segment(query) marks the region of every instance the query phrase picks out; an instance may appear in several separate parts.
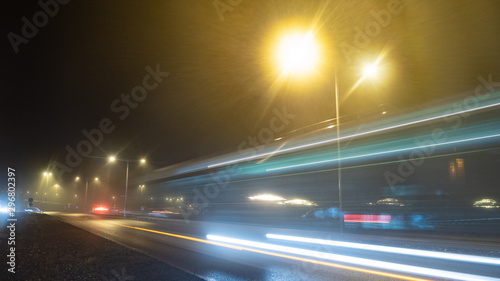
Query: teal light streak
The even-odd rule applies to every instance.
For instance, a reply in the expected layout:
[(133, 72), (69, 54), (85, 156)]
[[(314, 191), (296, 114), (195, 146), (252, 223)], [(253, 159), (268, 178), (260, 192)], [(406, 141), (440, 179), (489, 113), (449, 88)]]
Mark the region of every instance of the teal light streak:
[[(288, 148), (278, 151), (274, 151), (251, 156), (236, 159), (218, 163), (206, 166), (208, 169), (212, 168), (249, 160), (257, 159), (272, 155), (276, 155), (305, 148), (312, 147), (329, 143), (346, 139), (358, 137), (403, 127), (422, 123), (461, 114), (468, 113), (475, 111), (489, 108), (494, 107), (500, 105), (500, 103), (496, 103), (469, 109), (450, 113), (405, 123), (395, 125), (373, 130), (363, 132), (344, 136), (339, 138), (334, 138), (321, 141), (298, 146)], [(324, 162), (329, 162), (334, 160), (321, 161)], [(266, 170), (270, 171), (271, 169)], [(275, 170), (280, 168), (276, 168)]]
[[(438, 143), (429, 145), (417, 146), (407, 148), (385, 151), (379, 152), (353, 156), (348, 157), (340, 158), (341, 161), (345, 160), (372, 156), (379, 155), (388, 154), (392, 153), (419, 149), (423, 148), (434, 147), (451, 144), (461, 143), (491, 138), (500, 137), (500, 134), (478, 137), (447, 142), (442, 143)], [(338, 159), (334, 159), (312, 162), (287, 166), (275, 168), (266, 169), (267, 172), (272, 171), (287, 169), (306, 166), (326, 163), (338, 161), (340, 159), (336, 158)]]

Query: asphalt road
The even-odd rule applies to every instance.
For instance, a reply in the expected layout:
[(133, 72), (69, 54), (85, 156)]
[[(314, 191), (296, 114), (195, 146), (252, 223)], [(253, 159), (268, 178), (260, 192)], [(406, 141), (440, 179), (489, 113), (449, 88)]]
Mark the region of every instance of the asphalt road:
[[(352, 234), (347, 233), (343, 234), (327, 231), (285, 228), (276, 228), (252, 224), (191, 221), (187, 224), (184, 220), (168, 219), (142, 219), (78, 214), (48, 213), (66, 222), (131, 248), (138, 250), (174, 266), (207, 280), (500, 280), (500, 244), (493, 242), (464, 241), (453, 239), (415, 238), (405, 238)], [(270, 233), (285, 236), (318, 238), (323, 240), (312, 242), (337, 241), (359, 244), (324, 245), (301, 241), (284, 240), (280, 237), (265, 237)], [(476, 257), (486, 257), (490, 259), (473, 261)], [(412, 252), (408, 249), (421, 250)], [(372, 246), (387, 246), (377, 248)], [(444, 257), (437, 257), (443, 253)], [(446, 255), (453, 253), (460, 255)]]

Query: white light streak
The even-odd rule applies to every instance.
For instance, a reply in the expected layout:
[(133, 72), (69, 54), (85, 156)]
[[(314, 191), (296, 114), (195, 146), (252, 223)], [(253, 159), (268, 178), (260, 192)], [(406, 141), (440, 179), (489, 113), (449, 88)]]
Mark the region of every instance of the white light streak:
[(460, 254), (439, 252), (433, 251), (411, 249), (376, 245), (328, 240), (293, 236), (270, 234), (266, 234), (266, 238), (308, 243), (326, 245), (331, 246), (352, 248), (365, 250), (376, 251), (398, 254), (426, 257), (444, 259), (466, 262), (487, 263), (487, 264), (500, 265), (500, 259), (496, 258), (480, 256), (476, 256)]
[(263, 249), (316, 258), (324, 259), (344, 263), (360, 265), (364, 267), (373, 267), (392, 271), (396, 271), (419, 275), (458, 280), (477, 281), (489, 281), (498, 280), (497, 278), (461, 273), (441, 270), (414, 266), (374, 260), (334, 254), (284, 246), (238, 239), (213, 235), (207, 235), (207, 239), (210, 240)]

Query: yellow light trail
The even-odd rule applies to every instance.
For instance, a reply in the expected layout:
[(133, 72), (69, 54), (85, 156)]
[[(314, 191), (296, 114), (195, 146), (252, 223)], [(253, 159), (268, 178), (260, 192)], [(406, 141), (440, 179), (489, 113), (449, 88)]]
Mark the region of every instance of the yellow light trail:
[(182, 235), (170, 233), (143, 228), (124, 225), (120, 225), (120, 226), (132, 229), (164, 235), (183, 239), (197, 242), (219, 246), (233, 249), (237, 250), (246, 251), (268, 255), (278, 257), (299, 261), (312, 263), (325, 266), (349, 270), (376, 275), (404, 280), (419, 281), (429, 281), (428, 279), (424, 279), (413, 277), (396, 274), (387, 273), (378, 271), (359, 268), (321, 261), (305, 258), (296, 257), (294, 256), (276, 253), (260, 250), (244, 247), (231, 245), (226, 243), (216, 242), (198, 238)]

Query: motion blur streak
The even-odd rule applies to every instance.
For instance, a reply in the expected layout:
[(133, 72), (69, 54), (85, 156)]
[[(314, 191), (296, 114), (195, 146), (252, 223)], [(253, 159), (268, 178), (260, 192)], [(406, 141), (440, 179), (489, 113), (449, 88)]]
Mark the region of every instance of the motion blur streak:
[(246, 157), (236, 159), (215, 164), (209, 165), (208, 164), (207, 168), (212, 168), (249, 160), (256, 159), (271, 155), (275, 155), (287, 152), (320, 145), (337, 141), (371, 134), (385, 131), (426, 122), (440, 119), (452, 116), (489, 108), (494, 107), (500, 105), (500, 103), (495, 103), (466, 110), (435, 116), (405, 123), (403, 123), (369, 131), (353, 134), (348, 135), (338, 138), (329, 139), (321, 141), (298, 146), (285, 149), (278, 151), (274, 151)]
[[(373, 153), (366, 154), (340, 158), (341, 161), (346, 160), (365, 157), (380, 155), (393, 153), (398, 152), (407, 151), (425, 148), (434, 147), (451, 144), (461, 143), (479, 140), (482, 140), (491, 138), (500, 137), (500, 134), (494, 134), (496, 135), (491, 135), (472, 138), (464, 139), (460, 140), (434, 144), (422, 146), (417, 146), (400, 149), (385, 151)], [(268, 169), (265, 171), (271, 171), (287, 169), (291, 168), (307, 166), (312, 165), (338, 161), (338, 159), (329, 159), (331, 160), (326, 160), (306, 163), (300, 164)]]
[(344, 217), (344, 221), (347, 222), (354, 222), (373, 223), (390, 223), (391, 219), (391, 215), (361, 215), (349, 214), (345, 214)]
[[(299, 261), (313, 263), (326, 266), (355, 271), (365, 273), (377, 275), (404, 280), (415, 281), (428, 281), (430, 280), (400, 275), (359, 268), (326, 262), (292, 256), (276, 253), (254, 249), (245, 247), (240, 247), (224, 243), (215, 242), (188, 236), (180, 235), (158, 231), (142, 228), (124, 225), (120, 225), (120, 226), (138, 230), (160, 234), (183, 239), (214, 245), (233, 249), (237, 250), (241, 250), (273, 256), (278, 257)], [(207, 239), (210, 235), (207, 235)]]
[(487, 264), (500, 265), (500, 258), (495, 258), (449, 253), (438, 252), (394, 247), (365, 244), (330, 240), (319, 239), (300, 237), (282, 235), (272, 234), (266, 234), (266, 238), (309, 243), (332, 246), (352, 248), (375, 251), (385, 252), (399, 254), (419, 256), (425, 257), (436, 258), (468, 262), (485, 263)]
[(208, 240), (222, 241), (233, 244), (272, 250), (311, 257), (320, 257), (323, 259), (331, 260), (339, 262), (355, 264), (368, 267), (373, 267), (393, 271), (398, 271), (412, 274), (429, 276), (457, 280), (476, 281), (487, 281), (500, 280), (496, 278), (462, 273), (420, 267), (407, 265), (387, 262), (378, 261), (374, 260), (327, 253), (290, 247), (271, 244), (218, 236), (212, 235), (206, 235)]

